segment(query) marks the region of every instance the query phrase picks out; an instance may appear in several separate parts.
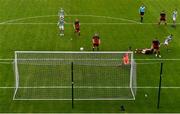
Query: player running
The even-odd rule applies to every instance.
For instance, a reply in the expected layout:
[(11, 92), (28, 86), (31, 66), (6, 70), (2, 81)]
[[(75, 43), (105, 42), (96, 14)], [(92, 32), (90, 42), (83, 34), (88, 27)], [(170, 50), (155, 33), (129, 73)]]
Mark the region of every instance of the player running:
[(177, 14), (177, 10), (176, 8), (173, 12), (172, 18), (173, 22), (173, 27), (176, 27), (176, 22)]
[(73, 26), (74, 26), (75, 33), (77, 33), (80, 37), (80, 23), (78, 19), (76, 19)]
[(93, 52), (94, 51), (96, 47), (98, 52), (99, 50), (99, 46), (101, 42), (101, 41), (99, 36), (96, 32), (92, 39), (93, 48)]
[(160, 25), (162, 21), (163, 23), (164, 21), (165, 25), (167, 25), (166, 20), (166, 14), (164, 10), (160, 13), (160, 20), (158, 24)]
[(141, 18), (140, 20), (141, 24), (143, 22), (143, 18), (145, 13), (145, 6), (142, 4), (139, 9), (139, 13)]
[(59, 26), (60, 36), (64, 36), (64, 26), (65, 22), (63, 17), (60, 17), (59, 21), (57, 25)]
[(169, 42), (171, 42), (173, 38), (173, 35), (171, 34), (168, 36), (167, 37), (165, 40), (163, 44), (167, 47), (167, 52), (168, 50)]
[(160, 43), (158, 39), (156, 38), (152, 41), (152, 45), (151, 50), (152, 48), (155, 54), (155, 56), (160, 58), (161, 57), (160, 52)]

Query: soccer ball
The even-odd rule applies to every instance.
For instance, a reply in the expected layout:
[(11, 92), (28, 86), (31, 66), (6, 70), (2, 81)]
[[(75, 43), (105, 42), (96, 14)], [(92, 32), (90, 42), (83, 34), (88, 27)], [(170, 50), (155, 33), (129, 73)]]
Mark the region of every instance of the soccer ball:
[(82, 47), (81, 46), (80, 51), (83, 51), (85, 49)]
[(147, 96), (149, 95), (145, 94), (145, 98), (149, 97)]

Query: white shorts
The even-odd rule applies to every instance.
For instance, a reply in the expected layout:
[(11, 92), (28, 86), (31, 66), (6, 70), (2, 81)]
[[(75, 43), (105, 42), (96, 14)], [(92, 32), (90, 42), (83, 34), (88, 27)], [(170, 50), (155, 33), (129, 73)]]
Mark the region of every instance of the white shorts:
[(165, 40), (164, 45), (168, 45), (170, 43), (166, 41)]
[(59, 17), (60, 19), (65, 17), (63, 16), (65, 15), (60, 15)]
[(60, 31), (61, 30), (64, 30), (64, 26), (59, 26)]
[(173, 21), (176, 21), (176, 17), (173, 17)]

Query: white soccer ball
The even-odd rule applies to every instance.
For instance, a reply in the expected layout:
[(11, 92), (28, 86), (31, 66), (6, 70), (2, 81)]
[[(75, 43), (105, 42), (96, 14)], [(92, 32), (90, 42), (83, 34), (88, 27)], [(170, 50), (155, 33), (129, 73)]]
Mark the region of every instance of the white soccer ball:
[(85, 49), (82, 47), (81, 46), (80, 51), (83, 51)]
[(147, 96), (149, 95), (145, 94), (145, 98), (149, 97)]

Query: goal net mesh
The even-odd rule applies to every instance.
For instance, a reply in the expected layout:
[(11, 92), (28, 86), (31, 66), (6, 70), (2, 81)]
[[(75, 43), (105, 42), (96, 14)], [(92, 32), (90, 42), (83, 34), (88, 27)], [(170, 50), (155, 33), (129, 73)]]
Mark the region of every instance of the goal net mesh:
[[(71, 100), (73, 95), (75, 100), (135, 100), (136, 90), (136, 65), (133, 59), (133, 52), (59, 52), (33, 51), (15, 51), (15, 81), (16, 79), (15, 85), (14, 100)], [(125, 53), (129, 53), (130, 63), (131, 64), (125, 65), (122, 64), (122, 58)], [(72, 87), (72, 81), (73, 82), (73, 89)], [(72, 89), (74, 90), (72, 94)]]

